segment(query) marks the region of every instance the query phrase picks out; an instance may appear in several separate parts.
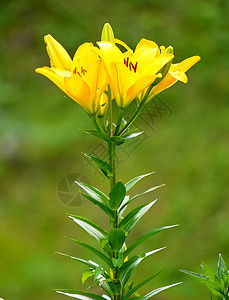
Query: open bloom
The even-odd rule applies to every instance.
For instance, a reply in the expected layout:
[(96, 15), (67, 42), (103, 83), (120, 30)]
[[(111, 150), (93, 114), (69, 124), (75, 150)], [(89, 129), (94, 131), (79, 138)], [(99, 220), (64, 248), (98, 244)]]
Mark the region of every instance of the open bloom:
[(36, 68), (36, 72), (41, 74), (47, 77), (69, 96), (86, 110), (89, 114), (93, 114), (99, 111), (100, 115), (104, 112), (107, 101), (107, 97), (103, 93), (108, 84), (106, 72), (102, 61), (94, 49), (95, 48), (92, 43), (85, 43), (78, 48), (72, 60), (66, 51), (51, 35), (47, 35), (44, 39), (47, 46), (47, 51), (50, 58), (51, 67)]
[(134, 53), (131, 49), (123, 53), (120, 50), (114, 43), (108, 42), (97, 42), (100, 48), (99, 53), (105, 64), (109, 82), (112, 92), (117, 103), (118, 107), (124, 108), (144, 90), (154, 82), (156, 78), (161, 77), (160, 71), (167, 63), (173, 59), (174, 55), (170, 53), (161, 53), (156, 43), (145, 39), (142, 39), (138, 44)]
[[(168, 72), (165, 76), (157, 85), (153, 86), (153, 87), (146, 101), (147, 102), (158, 94), (162, 91), (170, 87), (176, 83), (178, 81), (180, 81), (184, 83), (187, 83), (188, 79), (185, 73), (187, 71), (195, 64), (200, 60), (200, 56), (193, 56), (189, 58), (188, 58), (177, 64), (171, 64), (171, 65)], [(139, 94), (139, 98), (140, 102), (143, 97), (143, 92), (140, 96)]]

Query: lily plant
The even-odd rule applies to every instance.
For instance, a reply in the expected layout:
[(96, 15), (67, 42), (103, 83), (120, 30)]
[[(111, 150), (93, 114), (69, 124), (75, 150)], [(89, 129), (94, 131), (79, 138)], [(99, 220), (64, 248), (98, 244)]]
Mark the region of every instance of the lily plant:
[[(164, 248), (154, 249), (148, 253), (132, 254), (135, 249), (146, 240), (163, 231), (178, 226), (173, 225), (156, 228), (143, 235), (132, 244), (128, 243), (128, 236), (138, 222), (149, 209), (155, 204), (156, 200), (141, 204), (126, 213), (128, 206), (141, 196), (152, 192), (163, 185), (155, 186), (136, 195), (132, 195), (131, 190), (139, 181), (153, 173), (137, 176), (124, 183), (116, 177), (116, 147), (138, 136), (142, 133), (130, 127), (145, 105), (159, 93), (170, 87), (178, 81), (187, 82), (186, 71), (200, 60), (200, 56), (193, 56), (179, 63), (173, 63), (174, 58), (173, 47), (160, 47), (153, 41), (141, 39), (134, 51), (122, 41), (115, 38), (111, 27), (107, 22), (103, 28), (100, 42), (95, 46), (91, 43), (85, 43), (78, 48), (72, 60), (64, 48), (50, 35), (46, 35), (44, 39), (47, 46), (47, 51), (50, 59), (51, 67), (36, 68), (36, 72), (46, 76), (73, 100), (82, 106), (92, 121), (94, 129), (85, 130), (86, 133), (93, 135), (104, 141), (108, 145), (109, 160), (105, 161), (89, 154), (85, 154), (102, 172), (109, 182), (110, 190), (108, 195), (94, 187), (82, 182), (76, 182), (80, 188), (83, 196), (101, 209), (110, 221), (110, 228), (104, 228), (84, 217), (73, 215), (68, 216), (72, 220), (98, 241), (98, 248), (71, 238), (70, 240), (88, 250), (94, 255), (92, 260), (87, 260), (69, 255), (63, 254), (85, 265), (87, 269), (82, 276), (83, 284), (90, 276), (94, 283), (87, 288), (89, 290), (95, 285), (99, 286), (103, 292), (99, 295), (88, 291), (85, 292), (72, 289), (58, 289), (58, 293), (78, 299), (92, 300), (150, 299), (162, 291), (179, 284), (175, 283), (155, 289), (144, 295), (139, 294), (139, 290), (162, 271), (156, 273), (136, 284), (132, 280), (132, 275), (139, 264), (148, 257)], [(135, 109), (132, 115), (126, 121), (125, 110), (131, 102), (135, 102)], [(118, 114), (113, 113), (115, 104), (117, 106)], [(124, 52), (119, 49), (120, 44), (124, 50)], [(96, 256), (99, 260), (95, 261)]]

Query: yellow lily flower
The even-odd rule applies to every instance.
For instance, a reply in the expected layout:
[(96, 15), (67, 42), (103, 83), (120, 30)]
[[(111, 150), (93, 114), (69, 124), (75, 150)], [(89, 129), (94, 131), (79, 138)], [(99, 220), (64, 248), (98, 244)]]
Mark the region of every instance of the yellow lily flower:
[(44, 39), (47, 45), (47, 50), (51, 63), (51, 67), (36, 68), (36, 72), (42, 74), (48, 78), (70, 97), (84, 108), (90, 115), (99, 111), (100, 115), (105, 111), (106, 103), (106, 97), (102, 96), (105, 89), (106, 89), (108, 82), (103, 62), (94, 49), (95, 48), (92, 43), (85, 43), (78, 48), (72, 61), (66, 50), (50, 35), (46, 35)]
[(152, 84), (156, 78), (161, 77), (161, 74), (158, 74), (159, 70), (166, 64), (173, 59), (174, 55), (170, 53), (161, 53), (156, 43), (143, 39), (138, 44), (134, 52), (131, 50), (122, 53), (116, 45), (110, 42), (97, 42), (100, 48), (99, 53), (105, 64), (109, 82), (112, 92), (117, 103), (118, 107), (124, 108), (130, 104), (141, 92)]
[[(189, 58), (188, 58), (177, 64), (171, 64), (170, 68), (168, 72), (164, 78), (156, 85), (153, 87), (148, 97), (147, 98), (146, 102), (150, 101), (150, 100), (162, 91), (170, 87), (176, 83), (178, 81), (180, 81), (184, 83), (187, 83), (188, 79), (185, 73), (194, 65), (199, 61), (200, 61), (200, 57), (198, 56), (193, 56)], [(142, 98), (142, 94), (141, 97), (139, 98)]]

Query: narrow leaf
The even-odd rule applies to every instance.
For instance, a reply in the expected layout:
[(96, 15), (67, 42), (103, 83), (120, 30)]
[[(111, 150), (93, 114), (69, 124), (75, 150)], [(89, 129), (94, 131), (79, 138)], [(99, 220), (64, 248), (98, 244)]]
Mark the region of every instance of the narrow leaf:
[(155, 171), (142, 175), (138, 176), (132, 179), (125, 184), (126, 190), (127, 191), (128, 191), (137, 183), (142, 179), (145, 177), (146, 177), (156, 172), (154, 172)]
[(200, 282), (205, 285), (215, 294), (216, 291), (217, 295), (219, 292), (222, 297), (222, 294), (219, 287), (218, 286), (218, 285), (207, 277), (201, 274), (200, 274), (185, 270), (179, 270), (182, 272), (187, 274), (191, 276)]
[(101, 243), (106, 237), (107, 236), (107, 232), (99, 226), (90, 220), (80, 216), (70, 215), (69, 214), (69, 218), (70, 218), (76, 223), (80, 226), (93, 237), (98, 241)]
[(217, 270), (217, 274), (219, 278), (220, 279), (224, 281), (228, 274), (227, 267), (225, 263), (221, 254), (219, 254), (219, 257), (217, 266), (218, 266)]
[(95, 294), (82, 292), (81, 291), (65, 289), (60, 289), (55, 291), (58, 293), (63, 294), (70, 297), (82, 300), (104, 300), (104, 298)]
[(143, 242), (151, 237), (156, 234), (167, 229), (169, 229), (177, 226), (180, 224), (175, 224), (177, 225), (165, 226), (154, 229), (141, 237), (131, 245), (130, 245), (124, 253), (124, 257), (125, 257), (139, 245)]
[(84, 153), (85, 156), (89, 158), (98, 166), (105, 176), (109, 179), (113, 176), (113, 172), (111, 166), (106, 162), (94, 156)]
[(109, 199), (105, 194), (96, 188), (84, 183), (79, 181), (75, 181), (89, 196), (93, 198), (102, 203), (107, 203)]
[(98, 205), (109, 217), (113, 219), (114, 217), (114, 212), (106, 205), (108, 204), (105, 204), (95, 199), (88, 195), (83, 193), (80, 191), (81, 194), (87, 199), (96, 205)]
[(77, 240), (70, 238), (66, 237), (70, 240), (78, 244), (87, 249), (99, 257), (110, 266), (111, 269), (113, 266), (109, 258), (104, 254), (95, 248), (91, 246)]
[(154, 274), (148, 278), (144, 280), (138, 284), (134, 287), (130, 289), (130, 290), (126, 295), (126, 297), (130, 297), (133, 294), (143, 286), (149, 282), (157, 276), (164, 271), (164, 270), (165, 269), (161, 270), (158, 272)]
[(120, 228), (129, 233), (140, 219), (152, 206), (157, 200), (155, 200), (148, 204), (144, 204), (139, 206), (134, 209), (128, 214), (124, 217), (124, 219), (120, 222), (119, 227)]
[(182, 283), (183, 282), (179, 282), (179, 283), (172, 284), (167, 286), (162, 287), (154, 290), (145, 295), (142, 299), (145, 300), (149, 299), (154, 296), (163, 291), (169, 288), (173, 287)]
[(165, 186), (165, 184), (161, 184), (161, 185), (156, 186), (149, 189), (130, 198), (129, 200), (122, 204), (122, 208), (121, 206), (120, 211), (127, 205), (134, 200), (139, 197), (155, 190), (163, 186)]
[(112, 189), (110, 193), (109, 207), (113, 210), (117, 210), (124, 199), (126, 194), (126, 189), (123, 183), (118, 181)]
[(139, 132), (135, 132), (123, 135), (123, 138), (127, 140), (128, 139), (136, 138), (137, 137), (143, 133), (145, 132), (143, 131)]
[(215, 272), (204, 262), (203, 263), (202, 261), (201, 266), (203, 270), (204, 276), (208, 277), (210, 280), (214, 281)]
[(83, 259), (68, 255), (63, 253), (57, 252), (55, 253), (58, 254), (59, 254), (67, 257), (82, 263), (83, 264), (95, 270), (99, 265), (96, 263), (92, 261), (91, 260), (87, 261)]
[(166, 248), (164, 247), (145, 253), (145, 254), (132, 257), (132, 258), (123, 264), (119, 271), (119, 274), (121, 281), (122, 286), (124, 287), (131, 276), (141, 261), (152, 254), (153, 254)]

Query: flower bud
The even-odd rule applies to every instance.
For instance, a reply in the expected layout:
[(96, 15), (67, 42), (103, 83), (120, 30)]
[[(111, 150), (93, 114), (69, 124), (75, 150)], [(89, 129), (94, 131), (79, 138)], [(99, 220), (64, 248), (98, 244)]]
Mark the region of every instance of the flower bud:
[(112, 28), (110, 24), (109, 23), (105, 23), (103, 27), (101, 37), (101, 41), (105, 41), (105, 42), (107, 41), (112, 43), (115, 44), (114, 33)]
[(169, 53), (174, 54), (174, 51), (172, 46), (168, 46), (163, 52), (164, 53)]

